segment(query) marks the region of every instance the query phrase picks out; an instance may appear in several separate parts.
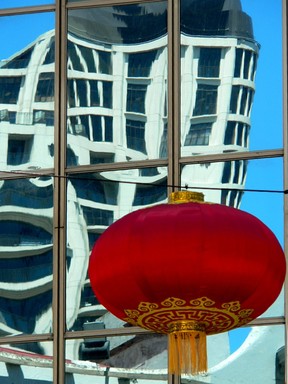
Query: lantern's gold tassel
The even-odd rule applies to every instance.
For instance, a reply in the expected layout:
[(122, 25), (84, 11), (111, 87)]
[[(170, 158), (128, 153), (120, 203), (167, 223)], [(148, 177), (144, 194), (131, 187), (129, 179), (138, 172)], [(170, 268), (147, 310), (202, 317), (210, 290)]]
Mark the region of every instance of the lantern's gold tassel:
[[(207, 357), (206, 334), (203, 329), (187, 329), (187, 328), (191, 328), (191, 323), (182, 322), (177, 324), (178, 330), (174, 330), (168, 334), (168, 351), (169, 355), (168, 368), (168, 373), (179, 375), (183, 374), (198, 375), (196, 374), (207, 372)], [(194, 328), (199, 328), (199, 327), (194, 325)]]

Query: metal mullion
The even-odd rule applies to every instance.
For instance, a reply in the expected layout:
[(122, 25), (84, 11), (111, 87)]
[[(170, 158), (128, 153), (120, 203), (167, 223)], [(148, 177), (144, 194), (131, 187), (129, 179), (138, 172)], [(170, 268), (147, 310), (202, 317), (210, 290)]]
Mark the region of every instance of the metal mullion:
[[(275, 149), (271, 150), (264, 150), (223, 153), (206, 154), (188, 157), (179, 158), (179, 164), (185, 165), (186, 164), (195, 164), (230, 161), (241, 160), (251, 160), (269, 158), (276, 158), (283, 157), (284, 153), (283, 149)], [(168, 165), (168, 160), (164, 159), (154, 159), (150, 160), (132, 161), (127, 162), (105, 163), (97, 165), (83, 165), (66, 168), (66, 174), (70, 175), (72, 174), (97, 172), (125, 170), (138, 168), (159, 167), (164, 167)]]
[(50, 168), (46, 168), (48, 169), (41, 169), (40, 173), (39, 170), (32, 170), (11, 171), (13, 170), (5, 171), (1, 170), (0, 173), (0, 179), (2, 180), (9, 179), (13, 179), (18, 178), (16, 179), (29, 178), (37, 178), (43, 176), (53, 176), (54, 172), (54, 169)]
[(180, 81), (180, 0), (168, 0), (168, 185), (173, 186), (168, 189), (168, 194), (175, 190), (174, 186), (178, 186), (180, 183), (180, 168), (179, 164), (180, 144), (180, 126), (181, 122), (180, 113), (181, 108), (180, 103), (181, 98), (180, 97), (181, 88)]
[[(65, 337), (66, 340), (73, 339), (82, 339), (94, 337), (111, 337), (139, 335), (149, 334), (153, 333), (152, 331), (142, 328), (135, 326), (132, 327), (122, 328), (107, 328), (100, 330), (72, 331), (66, 332)], [(258, 318), (254, 320), (249, 323), (242, 326), (242, 328), (256, 326), (283, 325), (285, 321), (284, 317), (280, 316), (278, 317), (268, 317)]]
[(100, 330), (70, 331), (65, 334), (65, 339), (68, 340), (90, 338), (101, 337), (105, 336), (106, 337), (133, 336), (138, 335), (152, 334), (153, 332), (149, 330), (137, 326), (133, 326), (131, 327), (111, 328), (107, 328)]
[(0, 16), (9, 16), (18, 15), (29, 14), (47, 12), (51, 12), (55, 11), (55, 6), (56, 5), (53, 4), (49, 5), (29, 6), (24, 7), (8, 8), (4, 9), (0, 9)]
[[(168, 85), (168, 166), (168, 191), (168, 195), (179, 188), (175, 187), (180, 185), (180, 163), (179, 165), (180, 143), (181, 117), (180, 118), (181, 104), (181, 99), (180, 95), (181, 91), (181, 86), (180, 81), (181, 77), (180, 52), (180, 0), (168, 0)], [(168, 384), (181, 384), (181, 375), (173, 374), (168, 374)], [(168, 361), (169, 359), (169, 349), (168, 351)]]
[[(179, 163), (183, 165), (188, 164), (195, 164), (227, 161), (244, 160), (250, 160), (270, 158), (278, 158), (284, 156), (284, 149), (272, 149), (270, 150), (264, 150), (223, 153), (206, 154), (188, 157), (183, 157), (179, 159)], [(98, 164), (100, 165), (91, 164), (76, 166), (70, 166), (65, 169), (65, 175), (90, 172), (117, 171), (139, 168), (160, 167), (165, 167), (169, 164), (167, 159), (152, 159), (150, 160), (141, 160), (125, 162), (108, 163)], [(28, 178), (26, 177), (34, 178), (44, 176), (51, 176), (55, 172), (50, 168), (40, 170), (8, 171), (0, 171), (0, 179)]]
[(53, 342), (53, 382), (59, 384), (65, 383), (65, 341), (64, 337), (65, 331), (65, 298), (66, 294), (65, 289), (66, 265), (65, 255), (66, 253), (66, 180), (65, 175), (66, 121), (66, 56), (67, 22), (65, 0), (56, 0), (56, 16), (55, 39), (55, 145), (55, 157), (54, 200), (54, 231), (53, 286), (53, 333), (54, 337)]
[[(67, 5), (67, 9), (80, 9), (92, 7), (94, 8), (96, 7), (111, 6), (120, 5), (139, 4), (140, 0), (100, 0), (96, 2), (94, 1), (96, 0), (87, 0), (85, 1), (69, 3)], [(141, 0), (141, 4), (146, 3), (157, 2), (164, 1), (162, 0)]]
[(91, 164), (76, 166), (72, 166), (66, 169), (66, 174), (70, 174), (90, 172), (98, 172), (126, 170), (139, 168), (148, 168), (163, 167), (167, 167), (169, 161), (161, 159), (153, 159), (151, 160), (132, 161), (126, 162), (107, 163), (99, 164), (95, 165), (95, 164), (91, 165)]
[(269, 158), (276, 158), (283, 157), (284, 153), (283, 149), (274, 149), (270, 150), (245, 151), (221, 153), (206, 154), (188, 157), (184, 157), (179, 160), (180, 164), (197, 164), (209, 162), (209, 163), (216, 162), (242, 160), (251, 160)]
[(20, 343), (20, 344), (25, 343), (32, 343), (41, 342), (52, 341), (53, 337), (53, 333), (44, 333), (42, 334), (23, 334), (11, 336), (8, 336), (0, 337), (0, 345), (4, 345), (11, 344), (9, 345)]
[[(288, 126), (288, 94), (287, 96), (288, 88), (288, 72), (287, 74), (288, 68), (287, 58), (288, 46), (287, 47), (288, 41), (287, 35), (288, 31), (287, 26), (288, 16), (287, 12), (288, 12), (286, 0), (282, 0), (282, 43), (283, 65), (283, 137), (284, 159), (283, 169), (284, 175), (283, 174), (284, 182), (284, 190), (287, 190), (288, 186), (288, 156), (287, 152), (288, 148), (288, 134), (287, 130)], [(288, 305), (287, 301), (288, 295), (288, 288), (287, 277), (284, 286), (284, 305), (285, 327), (285, 383), (287, 383), (288, 377), (288, 352), (287, 354), (288, 338), (287, 320), (288, 312)], [(287, 194), (284, 194), (284, 249), (286, 257), (286, 260), (288, 260), (288, 198)]]

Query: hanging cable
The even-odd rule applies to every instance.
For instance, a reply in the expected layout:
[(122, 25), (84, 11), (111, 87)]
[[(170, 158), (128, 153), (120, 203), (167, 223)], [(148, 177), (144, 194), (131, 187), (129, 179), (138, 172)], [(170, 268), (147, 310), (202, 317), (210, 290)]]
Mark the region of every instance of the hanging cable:
[(188, 185), (187, 183), (184, 185), (172, 185), (168, 184), (152, 183), (137, 181), (112, 180), (104, 179), (97, 179), (93, 177), (69, 175), (67, 176), (55, 175), (52, 173), (40, 173), (36, 172), (30, 173), (23, 171), (0, 171), (0, 175), (2, 174), (11, 175), (11, 179), (10, 177), (5, 177), (4, 180), (10, 180), (14, 178), (12, 176), (17, 176), (33, 178), (47, 177), (56, 178), (63, 178), (69, 180), (79, 180), (94, 181), (98, 181), (102, 183), (112, 183), (125, 184), (138, 185), (150, 187), (161, 188), (172, 188), (180, 190), (198, 190), (227, 191), (249, 192), (260, 193), (265, 193), (288, 194), (288, 190), (270, 189), (239, 188), (224, 187), (218, 187), (195, 185)]

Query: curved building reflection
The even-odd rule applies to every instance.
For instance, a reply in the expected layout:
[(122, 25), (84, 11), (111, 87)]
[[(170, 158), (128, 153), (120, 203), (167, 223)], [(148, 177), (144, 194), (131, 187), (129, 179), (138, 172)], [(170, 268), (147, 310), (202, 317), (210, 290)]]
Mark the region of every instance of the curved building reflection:
[[(162, 2), (73, 10), (68, 11), (67, 110), (67, 167), (167, 158), (168, 114), (167, 91), (167, 2)], [(247, 151), (249, 147), (250, 118), (255, 88), (255, 75), (259, 46), (255, 41), (250, 17), (242, 10), (240, 0), (181, 0), (181, 127), (174, 127), (180, 131), (182, 157), (214, 153)], [(51, 332), (52, 316), (53, 182), (51, 177), (40, 176), (33, 179), (2, 180), (0, 187), (0, 266), (0, 335)], [(72, 330), (98, 329), (124, 325), (103, 309), (92, 293), (87, 275), (88, 258), (94, 242), (111, 223), (132, 210), (167, 201), (167, 167), (149, 168), (72, 175), (67, 182), (67, 329)], [(1, 144), (0, 163), (3, 171), (19, 171), (52, 168), (54, 159), (54, 97), (55, 41), (54, 31), (49, 31), (0, 65), (0, 128)], [(166, 340), (161, 336), (153, 336), (148, 341), (140, 338), (117, 338), (71, 342), (67, 347), (67, 358), (84, 359), (125, 367), (166, 368)], [(200, 190), (204, 187), (214, 187), (220, 190), (203, 191), (207, 200), (239, 207), (246, 177), (247, 165), (245, 159), (228, 162), (184, 166), (181, 171), (181, 183)], [(228, 335), (222, 337), (223, 353), (214, 353), (210, 364), (217, 364), (229, 355)], [(141, 346), (142, 355), (133, 359), (135, 345)], [(216, 352), (218, 342), (211, 340), (211, 349)], [(147, 345), (157, 345), (152, 351)]]

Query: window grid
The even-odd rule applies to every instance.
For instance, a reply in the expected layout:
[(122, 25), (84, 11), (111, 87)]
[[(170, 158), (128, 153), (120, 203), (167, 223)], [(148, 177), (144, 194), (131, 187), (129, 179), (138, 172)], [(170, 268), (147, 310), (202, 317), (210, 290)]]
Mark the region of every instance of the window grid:
[[(59, 180), (55, 180), (56, 187), (55, 188), (55, 198), (57, 201), (56, 206), (59, 202), (59, 198), (63, 200), (63, 197), (66, 197), (65, 192), (65, 188), (63, 188), (63, 183), (62, 186), (62, 196), (58, 194), (61, 189), (58, 185), (57, 187), (58, 181)], [(29, 336), (30, 335), (24, 335), (18, 339), (30, 342), (29, 341), (37, 340), (37, 338), (41, 339), (46, 340), (46, 336), (45, 335), (41, 335), (37, 336), (33, 335)], [(69, 172), (65, 171), (64, 170), (65, 167), (58, 161), (56, 161), (55, 172), (60, 169), (63, 177), (64, 176), (65, 177), (72, 173), (71, 170)], [(53, 95), (51, 95), (51, 91), (52, 87), (54, 90), (54, 81), (52, 86), (51, 83), (53, 80), (51, 78), (49, 79), (50, 83), (48, 84), (47, 91), (47, 101), (51, 100), (52, 97), (53, 99)], [(56, 0), (56, 5), (54, 6), (52, 5), (46, 9), (52, 10), (56, 9), (55, 10), (60, 13), (60, 8), (61, 10), (60, 4), (63, 2), (60, 0)], [(60, 64), (58, 68), (56, 68), (55, 77), (56, 75), (57, 79), (57, 80), (59, 84), (59, 76), (62, 71), (64, 72), (64, 66)], [(103, 67), (106, 67), (106, 72), (110, 72), (109, 65), (108, 63), (107, 65), (107, 60), (105, 59), (102, 64)], [(246, 65), (246, 70), (244, 64), (244, 77), (249, 74), (248, 67), (248, 59), (246, 59), (247, 60)], [(62, 140), (60, 140), (62, 147), (60, 145), (59, 150), (62, 152), (65, 147), (65, 145), (64, 147), (65, 141), (62, 136)], [(61, 100), (57, 98), (59, 97), (56, 95), (57, 99), (56, 102), (59, 103), (57, 108), (59, 112), (61, 109)], [(58, 41), (58, 45), (59, 43), (59, 38), (64, 38), (64, 28), (62, 31), (63, 35), (61, 37), (60, 35), (56, 36), (56, 45)], [(61, 362), (56, 363), (56, 365), (55, 370), (59, 369), (59, 365), (63, 364), (64, 366), (64, 361), (63, 359), (61, 364)], [(54, 344), (59, 343), (59, 337), (56, 333), (55, 335), (55, 339)], [(56, 158), (59, 160), (62, 158), (63, 161), (63, 157), (59, 152)], [(55, 223), (59, 221), (59, 217), (57, 217), (57, 210), (55, 210), (56, 215), (55, 218)], [(260, 154), (260, 158), (262, 157), (261, 156), (265, 157), (266, 156), (266, 152), (264, 151)], [(241, 160), (242, 155), (243, 156), (240, 151), (238, 155), (239, 159), (240, 162)], [(3, 338), (2, 340), (0, 339), (1, 343), (7, 343), (7, 340)], [(192, 164), (194, 160), (196, 165), (197, 161), (198, 160), (196, 160), (191, 159), (189, 160), (191, 164)], [(63, 235), (63, 231), (59, 230), (58, 231), (62, 233), (62, 235), (57, 234), (60, 239)], [(13, 99), (14, 101), (16, 95), (12, 95), (9, 100)], [(41, 7), (35, 7), (35, 11), (42, 9)], [(275, 319), (275, 324), (279, 324), (279, 319)], [(12, 337), (10, 338), (13, 342), (13, 340), (17, 340), (17, 337)], [(59, 374), (58, 372), (57, 380), (61, 377), (61, 373)], [(55, 346), (55, 350), (59, 353), (61, 352)], [(30, 12), (30, 7), (27, 7), (27, 13)], [(57, 119), (58, 125), (60, 120), (62, 119), (58, 117)], [(227, 159), (227, 156), (223, 155), (223, 160)], [(59, 328), (59, 324), (57, 325), (56, 323), (55, 329)], [(49, 340), (51, 335), (47, 335), (47, 340)], [(93, 166), (92, 166), (88, 168), (92, 171), (93, 170)], [(136, 335), (135, 330), (132, 329), (131, 333), (133, 334), (133, 331)], [(281, 153), (278, 153), (278, 154), (274, 156), (281, 156)], [(58, 270), (57, 273), (61, 275), (61, 271)], [(59, 132), (59, 130), (56, 126), (56, 132)], [(287, 159), (285, 158), (285, 165), (287, 168), (286, 161)], [(25, 9), (23, 7), (23, 13), (25, 13)], [(120, 169), (116, 166), (115, 164), (115, 169)], [(61, 215), (63, 218), (63, 213), (64, 211), (63, 210)], [(17, 179), (14, 174), (13, 176), (16, 180)], [(234, 197), (230, 198), (230, 202), (232, 198), (236, 198), (236, 196)], [(63, 376), (64, 372), (62, 372), (62, 378), (63, 380)], [(53, 320), (57, 319), (56, 315)], [(253, 69), (250, 73), (254, 73)], [(286, 145), (286, 140), (284, 143), (285, 147)], [(163, 165), (163, 161), (161, 164), (159, 161), (159, 164)], [(131, 168), (134, 164), (130, 164)], [(56, 380), (56, 376), (54, 376), (54, 380)], [(97, 169), (100, 169), (98, 164)], [(113, 169), (113, 165), (112, 164), (111, 169)], [(287, 182), (285, 179), (285, 184), (287, 184)], [(64, 315), (62, 312), (62, 319)], [(61, 29), (58, 29), (58, 34), (60, 30)], [(35, 100), (38, 101), (44, 101), (42, 100)], [(28, 60), (25, 57), (24, 60)], [(227, 198), (227, 194), (225, 191), (226, 196)], [(254, 61), (252, 65), (254, 66)], [(285, 126), (286, 124), (286, 119), (285, 121)], [(65, 336), (67, 337), (69, 333)], [(51, 292), (48, 294), (51, 295)], [(105, 334), (105, 331), (102, 333)], [(42, 85), (44, 86), (44, 82)], [(37, 95), (36, 93), (36, 97), (37, 99)], [(267, 151), (267, 155), (268, 155), (268, 151)], [(60, 256), (61, 252), (59, 252)], [(249, 115), (249, 112), (245, 112), (248, 113)], [(27, 176), (29, 173), (28, 171)], [(60, 287), (57, 288), (61, 288), (61, 285)], [(270, 324), (273, 324), (273, 320), (272, 323)], [(60, 381), (56, 381), (59, 382), (60, 384)], [(251, 94), (250, 97), (252, 97)], [(240, 170), (237, 171), (240, 172)], [(1, 15), (1, 10), (0, 13)], [(56, 113), (57, 115), (57, 110)], [(60, 133), (59, 136), (60, 138)], [(219, 161), (219, 156), (218, 159)], [(62, 262), (63, 264), (63, 259)], [(57, 305), (57, 300), (56, 303)], [(64, 308), (63, 306), (62, 309)], [(129, 335), (129, 330), (128, 333)]]

